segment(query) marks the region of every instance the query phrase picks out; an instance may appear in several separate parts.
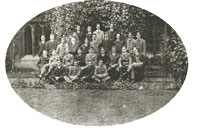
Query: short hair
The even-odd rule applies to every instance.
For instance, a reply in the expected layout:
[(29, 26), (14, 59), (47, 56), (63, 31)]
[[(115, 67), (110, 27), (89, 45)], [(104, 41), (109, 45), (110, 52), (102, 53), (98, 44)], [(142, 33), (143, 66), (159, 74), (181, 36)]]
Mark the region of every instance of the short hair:
[(116, 46), (111, 46), (113, 47), (111, 48), (116, 50)]
[(138, 32), (137, 31), (136, 36), (141, 36), (141, 34), (142, 33)]
[(97, 36), (97, 34), (95, 33), (93, 33), (92, 36), (94, 35)]
[(55, 36), (52, 32), (50, 35), (51, 37), (52, 35)]
[(109, 36), (109, 35), (106, 31), (104, 36)]
[(41, 35), (41, 37), (45, 37), (45, 35)]
[(101, 51), (102, 49), (105, 50), (105, 49), (102, 45), (100, 48)]
[(83, 40), (89, 40), (89, 38), (87, 37)]
[(104, 60), (100, 59), (99, 58), (98, 62), (102, 62), (100, 61), (104, 62), (102, 61)]
[(122, 50), (123, 48), (127, 49), (126, 46), (122, 46)]
[(92, 50), (90, 49), (94, 50), (94, 47), (90, 46), (89, 50)]

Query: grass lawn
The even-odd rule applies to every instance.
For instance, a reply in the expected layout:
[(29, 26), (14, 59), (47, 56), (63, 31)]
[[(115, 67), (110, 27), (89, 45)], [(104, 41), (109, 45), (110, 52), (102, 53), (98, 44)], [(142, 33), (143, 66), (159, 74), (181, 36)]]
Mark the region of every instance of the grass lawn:
[(62, 121), (69, 123), (75, 124), (90, 125), (107, 125), (118, 124), (132, 121), (150, 114), (163, 106), (171, 100), (175, 96), (178, 91), (174, 90), (153, 90), (149, 89), (139, 90), (100, 90), (80, 89), (76, 90), (70, 89), (54, 89), (56, 88), (48, 89), (40, 89), (28, 88), (26, 89), (14, 89), (19, 96), (28, 104), (33, 108), (40, 112), (53, 118)]

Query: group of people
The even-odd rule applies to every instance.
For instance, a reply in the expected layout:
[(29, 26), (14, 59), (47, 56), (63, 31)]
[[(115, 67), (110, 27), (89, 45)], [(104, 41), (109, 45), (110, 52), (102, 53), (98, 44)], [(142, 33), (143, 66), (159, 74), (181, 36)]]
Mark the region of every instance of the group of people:
[(122, 80), (127, 80), (133, 82), (137, 81), (141, 82), (143, 80), (144, 66), (145, 62), (144, 59), (146, 52), (146, 44), (145, 40), (141, 38), (140, 32), (137, 32), (135, 39), (130, 31), (126, 40), (122, 40), (120, 34), (115, 32), (113, 25), (112, 23), (109, 27), (110, 27), (108, 31), (104, 32), (100, 29), (100, 24), (96, 24), (96, 31), (92, 32), (91, 26), (87, 26), (87, 33), (83, 34), (79, 25), (77, 25), (76, 30), (71, 34), (66, 36), (64, 35), (61, 37), (60, 42), (56, 41), (54, 35), (50, 33), (50, 40), (46, 42), (44, 34), (41, 37), (41, 41), (39, 44), (38, 57), (39, 55), (40, 59), (37, 65), (40, 69), (40, 73), (39, 77), (48, 80), (49, 83), (54, 84), (58, 84), (65, 81), (68, 82), (73, 82), (81, 80), (90, 82), (94, 81), (98, 83), (102, 82)]

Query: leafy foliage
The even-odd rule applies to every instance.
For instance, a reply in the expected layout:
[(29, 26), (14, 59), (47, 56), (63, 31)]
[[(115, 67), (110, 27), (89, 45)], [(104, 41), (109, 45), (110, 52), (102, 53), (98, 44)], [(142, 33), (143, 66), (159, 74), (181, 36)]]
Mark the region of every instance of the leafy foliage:
[(177, 34), (173, 29), (170, 29), (170, 38), (168, 40), (167, 39), (163, 50), (163, 54), (164, 58), (163, 63), (172, 74), (175, 78), (176, 79), (177, 87), (180, 88), (184, 81), (187, 73), (188, 65), (188, 59), (185, 47), (184, 47), (183, 43), (180, 38)]
[(147, 35), (145, 25), (148, 25), (148, 18), (154, 16), (154, 15), (144, 10), (134, 6), (122, 3), (120, 3), (104, 0), (87, 0), (83, 2), (69, 3), (71, 4), (69, 4), (54, 8), (46, 12), (46, 20), (50, 23), (53, 34), (54, 33), (59, 37), (63, 34), (68, 34), (75, 29), (75, 27), (77, 24), (81, 26), (83, 31), (86, 31), (87, 26), (90, 25), (94, 30), (97, 23), (101, 23), (102, 30), (106, 31), (108, 28), (110, 23), (113, 23), (116, 31), (121, 34), (125, 38), (129, 31), (135, 33), (139, 31), (143, 34), (144, 38)]

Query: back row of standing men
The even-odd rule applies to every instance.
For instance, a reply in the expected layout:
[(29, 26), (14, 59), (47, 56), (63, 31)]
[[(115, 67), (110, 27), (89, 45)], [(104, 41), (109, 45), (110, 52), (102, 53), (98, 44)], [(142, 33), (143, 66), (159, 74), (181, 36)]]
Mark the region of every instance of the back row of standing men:
[[(45, 42), (45, 36), (41, 35), (41, 41), (39, 44), (39, 48), (38, 55), (40, 56), (40, 60), (37, 65), (41, 68), (41, 72), (40, 77), (44, 76), (49, 78), (50, 82), (56, 83), (60, 80), (70, 81), (79, 80), (77, 79), (89, 80), (93, 79), (98, 82), (105, 81), (111, 78), (113, 80), (123, 79), (124, 80), (128, 79), (133, 81), (137, 77), (140, 81), (143, 77), (143, 71), (144, 57), (146, 53), (146, 44), (145, 40), (141, 38), (141, 34), (138, 32), (135, 40), (131, 32), (128, 35), (126, 41), (121, 39), (121, 35), (119, 33), (115, 33), (113, 26), (113, 24), (110, 25), (110, 29), (104, 33), (100, 28), (100, 24), (96, 24), (96, 31), (92, 32), (92, 27), (88, 25), (87, 32), (85, 35), (80, 31), (80, 26), (78, 25), (75, 32), (71, 35), (61, 37), (60, 45), (54, 38), (53, 34), (50, 35), (50, 40), (47, 42)], [(60, 76), (59, 78), (55, 76)]]

